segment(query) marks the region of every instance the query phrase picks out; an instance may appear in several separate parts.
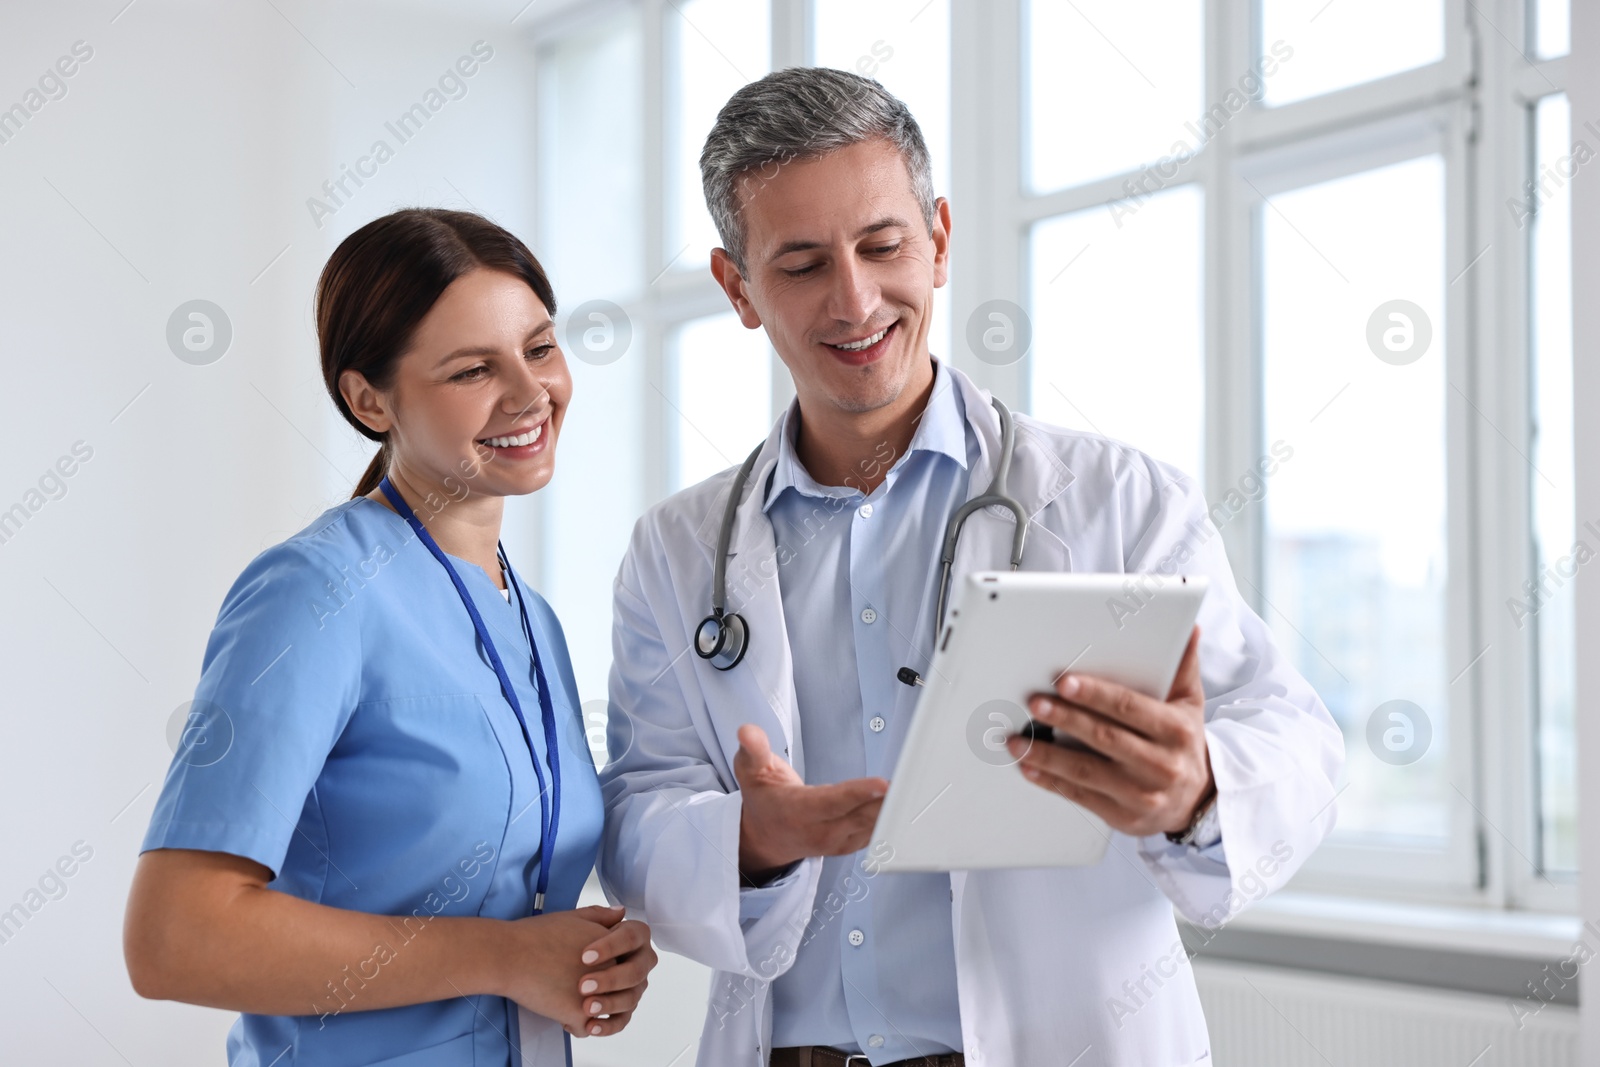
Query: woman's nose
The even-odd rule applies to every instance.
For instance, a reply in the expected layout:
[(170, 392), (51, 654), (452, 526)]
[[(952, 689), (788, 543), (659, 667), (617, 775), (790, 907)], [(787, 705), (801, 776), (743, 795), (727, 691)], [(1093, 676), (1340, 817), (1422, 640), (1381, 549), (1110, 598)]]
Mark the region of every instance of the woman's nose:
[(523, 361), (521, 374), (507, 390), (502, 399), (502, 409), (508, 413), (518, 417), (541, 408), (547, 404), (550, 393), (547, 385), (540, 374), (538, 368)]

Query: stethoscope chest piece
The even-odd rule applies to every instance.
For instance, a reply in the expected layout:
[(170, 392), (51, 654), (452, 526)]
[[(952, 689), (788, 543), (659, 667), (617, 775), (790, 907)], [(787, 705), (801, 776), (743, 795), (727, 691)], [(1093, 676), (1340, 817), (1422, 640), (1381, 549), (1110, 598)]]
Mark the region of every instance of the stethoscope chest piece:
[(730, 670), (741, 661), (748, 646), (748, 626), (740, 614), (717, 611), (700, 622), (695, 635), (695, 647), (697, 655), (706, 660), (716, 669), (722, 671)]

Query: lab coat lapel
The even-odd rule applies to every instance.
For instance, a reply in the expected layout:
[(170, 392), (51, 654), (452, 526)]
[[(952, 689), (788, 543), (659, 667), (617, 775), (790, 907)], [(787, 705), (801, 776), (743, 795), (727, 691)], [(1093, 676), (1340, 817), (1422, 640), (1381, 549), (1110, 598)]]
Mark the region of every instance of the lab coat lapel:
[[(1014, 411), (1015, 451), (1009, 474), (1010, 490), (1030, 519), (1021, 570), (1066, 572), (1073, 568), (1068, 546), (1036, 520), (1038, 514), (1065, 490), (1075, 477), (1052, 449), (1038, 447), (1032, 431)], [(958, 541), (952, 577), (952, 595), (962, 576), (974, 570), (1008, 570), (1014, 521), (1011, 511), (993, 504), (971, 514)], [(967, 421), (975, 431), (980, 454), (969, 475), (968, 501), (987, 492), (1000, 456), (1001, 426), (989, 392), (978, 388), (966, 374), (946, 364), (965, 404)]]
[[(745, 722), (756, 722), (766, 728), (773, 750), (786, 757), (803, 777), (804, 765), (800, 742), (792, 657), (783, 610), (778, 575), (779, 554), (772, 525), (762, 507), (767, 480), (775, 465), (779, 449), (780, 419), (764, 445), (738, 505), (727, 567), (727, 611), (739, 613), (747, 623), (750, 636), (744, 660), (730, 671), (718, 671), (705, 663), (701, 672), (703, 691), (724, 753), (730, 766), (739, 747), (736, 731)], [(710, 551), (713, 563), (727, 494), (721, 494), (699, 528), (696, 536)], [(770, 722), (760, 722), (763, 707), (771, 715)]]

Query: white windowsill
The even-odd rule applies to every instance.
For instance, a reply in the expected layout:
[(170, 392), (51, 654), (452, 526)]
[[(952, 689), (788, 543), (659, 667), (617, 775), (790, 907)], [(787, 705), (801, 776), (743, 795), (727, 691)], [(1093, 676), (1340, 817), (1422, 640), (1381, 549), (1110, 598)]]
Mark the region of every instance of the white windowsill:
[(1582, 932), (1581, 921), (1575, 916), (1389, 902), (1302, 892), (1282, 892), (1267, 898), (1228, 923), (1228, 929), (1286, 934), (1382, 944), (1538, 958), (1568, 957)]

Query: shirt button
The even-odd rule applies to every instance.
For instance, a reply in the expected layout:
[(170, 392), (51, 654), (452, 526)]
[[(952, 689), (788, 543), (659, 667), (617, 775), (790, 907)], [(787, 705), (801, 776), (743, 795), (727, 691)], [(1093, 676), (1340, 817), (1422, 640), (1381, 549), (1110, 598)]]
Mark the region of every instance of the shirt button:
[(874, 505), (870, 503), (865, 503), (858, 508), (859, 515), (863, 518), (870, 518), (874, 511)]
[(876, 611), (869, 607), (862, 610), (860, 617), (862, 622), (869, 625), (875, 622), (877, 615)]
[(880, 1048), (884, 1045), (885, 1039), (882, 1035), (874, 1034), (869, 1036), (868, 1043), (869, 1047), (876, 1048)]
[(869, 728), (876, 733), (882, 732), (886, 726), (886, 720), (881, 716), (875, 716), (869, 720)]
[(858, 948), (865, 944), (868, 936), (859, 930), (850, 930), (850, 943)]

